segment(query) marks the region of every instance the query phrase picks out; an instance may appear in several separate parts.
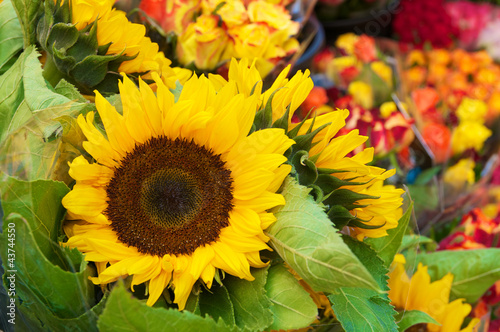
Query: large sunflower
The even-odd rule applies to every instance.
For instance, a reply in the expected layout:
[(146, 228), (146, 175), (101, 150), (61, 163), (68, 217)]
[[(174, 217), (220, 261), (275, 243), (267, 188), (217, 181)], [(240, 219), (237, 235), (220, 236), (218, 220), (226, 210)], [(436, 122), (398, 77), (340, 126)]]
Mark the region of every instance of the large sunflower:
[(70, 164), (70, 175), (77, 181), (72, 190), (62, 201), (69, 214), (64, 229), (69, 238), (66, 244), (85, 253), (85, 260), (95, 262), (99, 276), (92, 279), (95, 284), (107, 284), (123, 276), (133, 275), (131, 287), (148, 281), (149, 292), (148, 305), (153, 305), (166, 287), (172, 288), (179, 308), (183, 309), (194, 284), (200, 278), (210, 289), (217, 269), (251, 281), (250, 267), (264, 267), (258, 251), (268, 248), (264, 231), (276, 218), (266, 210), (285, 203), (282, 195), (275, 193), (292, 167), (283, 164), (287, 159), (282, 155), (293, 143), (280, 128), (260, 130), (248, 135), (252, 126), (259, 96), (239, 93), (235, 81), (225, 82), (218, 77), (193, 76), (184, 86), (179, 96), (175, 98), (157, 74), (152, 74), (157, 86), (156, 95), (141, 79), (139, 90), (126, 76), (119, 86), (123, 110), (123, 116), (97, 92), (96, 105), (106, 132), (104, 136), (94, 123), (94, 116), (92, 112), (78, 118), (78, 122), (87, 139), (82, 145), (95, 161), (89, 162), (81, 155)]

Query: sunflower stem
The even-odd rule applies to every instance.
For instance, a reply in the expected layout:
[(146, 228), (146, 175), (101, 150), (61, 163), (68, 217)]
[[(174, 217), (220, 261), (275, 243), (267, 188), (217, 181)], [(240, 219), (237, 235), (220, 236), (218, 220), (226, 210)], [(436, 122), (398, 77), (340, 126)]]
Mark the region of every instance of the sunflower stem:
[(50, 83), (52, 87), (55, 87), (58, 83), (64, 76), (59, 70), (56, 66), (52, 58), (48, 53), (46, 59), (43, 69), (43, 73), (42, 74), (46, 81)]

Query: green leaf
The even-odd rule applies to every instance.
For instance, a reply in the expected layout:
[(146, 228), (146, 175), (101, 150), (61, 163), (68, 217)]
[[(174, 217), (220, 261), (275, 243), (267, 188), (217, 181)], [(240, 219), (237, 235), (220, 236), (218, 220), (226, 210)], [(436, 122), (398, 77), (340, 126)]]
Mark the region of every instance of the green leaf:
[(32, 230), (32, 234), (39, 250), (51, 263), (67, 271), (71, 271), (75, 268), (69, 265), (58, 243), (58, 238), (61, 231), (61, 221), (65, 215), (65, 210), (61, 203), (62, 198), (69, 192), (69, 188), (63, 183), (47, 180), (40, 180), (31, 182), (21, 181), (0, 173), (0, 180), (1, 204), (4, 215), (6, 217), (13, 213), (19, 214), (28, 222), (29, 226)]
[(380, 238), (371, 238), (366, 240), (366, 243), (370, 244), (378, 254), (381, 258), (386, 266), (390, 266), (395, 256), (398, 252), (401, 246), (402, 241), (407, 228), (411, 217), (413, 212), (413, 201), (398, 222), (398, 226), (396, 228), (387, 230), (388, 235)]
[(199, 305), (201, 317), (207, 315), (214, 319), (215, 321), (219, 321), (219, 318), (223, 320), (229, 326), (234, 326), (235, 324), (234, 308), (232, 303), (230, 297), (229, 293), (226, 287), (222, 285), (214, 284), (211, 289), (202, 292), (199, 297)]
[(466, 302), (473, 303), (479, 299), (496, 281), (500, 279), (500, 248), (489, 248), (483, 249), (452, 251), (445, 250), (427, 254), (419, 254), (416, 261), (428, 266), (428, 270), (431, 280), (437, 280), (442, 278), (448, 273), (452, 273), (454, 277), (451, 291), (450, 300), (461, 298), (465, 298)]
[(415, 214), (418, 215), (423, 211), (429, 210), (433, 210), (437, 209), (439, 201), (439, 191), (437, 185), (407, 185), (411, 198), (414, 203)]
[(432, 239), (425, 236), (413, 234), (409, 235), (404, 235), (402, 241), (400, 248), (400, 252), (401, 251), (417, 246), (419, 246), (422, 244), (434, 244), (435, 246), (435, 242)]
[(25, 58), (29, 51), (29, 49), (23, 53), (12, 67), (0, 77), (0, 146), (8, 134), (14, 131), (27, 121), (31, 115), (29, 108), (22, 104), (24, 98), (23, 81), (23, 73)]
[(416, 185), (425, 185), (429, 183), (441, 170), (443, 167), (439, 165), (425, 170), (420, 173), (415, 180), (413, 184)]
[(4, 72), (8, 69), (8, 65), (11, 64), (16, 55), (23, 49), (23, 35), (20, 24), (13, 6), (11, 0), (5, 0), (0, 3), (0, 74)]
[(70, 100), (75, 100), (79, 102), (86, 103), (87, 101), (80, 93), (76, 88), (75, 86), (63, 79), (61, 79), (58, 83), (56, 87), (54, 88), (55, 92), (69, 99)]
[(345, 331), (371, 331), (375, 332), (382, 331), (397, 331), (397, 326), (392, 315), (395, 311), (389, 303), (389, 300), (383, 298), (378, 294), (372, 290), (356, 288), (341, 288), (334, 294), (327, 295), (332, 303), (332, 307), (336, 316), (341, 323)]
[(426, 313), (418, 310), (410, 310), (408, 311), (404, 311), (400, 313), (396, 316), (396, 320), (398, 323), (398, 331), (402, 332), (414, 325), (425, 323), (430, 323), (440, 325), (437, 321)]
[[(378, 316), (378, 324), (385, 327), (383, 331), (396, 330), (396, 325), (394, 317), (396, 312), (390, 302), (387, 293), (383, 294), (374, 294), (372, 291), (364, 290), (354, 292), (358, 295), (358, 300), (364, 302), (364, 310), (361, 314), (371, 316)], [(379, 287), (384, 291), (389, 291), (387, 280), (388, 278), (387, 273), (389, 272), (388, 268), (384, 265), (382, 260), (377, 254), (369, 245), (354, 239), (346, 235), (342, 235), (345, 242), (367, 269), (378, 283)], [(358, 318), (352, 320), (357, 321), (356, 330), (366, 330), (370, 325)], [(344, 314), (339, 320), (344, 327), (349, 326), (351, 318)], [(331, 297), (336, 301), (340, 301), (341, 306), (345, 305), (344, 299), (341, 295), (340, 297)], [(354, 288), (342, 288), (348, 295), (352, 293)], [(340, 302), (333, 302), (334, 307)]]
[(359, 241), (347, 235), (343, 235), (342, 238), (351, 250), (366, 268), (377, 282), (381, 290), (385, 291), (389, 290), (387, 283), (388, 276), (387, 275), (389, 271), (387, 267), (383, 263), (383, 261), (373, 249), (369, 245)]
[[(15, 260), (12, 262), (8, 260), (8, 251), (3, 249), (0, 253), (7, 274), (14, 273), (16, 280), (16, 298), (22, 302), (20, 309), (25, 313), (33, 313), (40, 320), (45, 323), (45, 317), (40, 316), (36, 309), (44, 305), (54, 316), (67, 319), (76, 318), (86, 313), (95, 303), (94, 286), (88, 279), (91, 275), (90, 267), (76, 273), (65, 271), (48, 260), (38, 246), (28, 220), (22, 214), (12, 213), (4, 217), (3, 233), (0, 237), (2, 244), (13, 243), (12, 248), (15, 252)], [(15, 238), (12, 242), (8, 240), (13, 238), (8, 236), (10, 228), (15, 230)], [(7, 278), (4, 274), (4, 284)]]
[(262, 331), (272, 324), (272, 313), (270, 309), (272, 303), (266, 295), (265, 287), (267, 276), (267, 268), (252, 269), (252, 274), (255, 278), (254, 282), (227, 275), (224, 280), (224, 284), (229, 292), (230, 298), (233, 305), (236, 325), (241, 328), (246, 328), (253, 331)]
[(307, 291), (299, 284), (297, 279), (285, 268), (283, 264), (279, 264), (269, 268), (266, 286), (267, 294), (273, 304), (271, 308), (274, 317), (273, 324), (267, 329), (272, 330), (280, 330), (297, 329), (305, 327), (312, 323), (316, 318), (318, 311), (317, 307)]
[(49, 88), (42, 74), (41, 62), (38, 59), (39, 53), (35, 51), (27, 53), (24, 69), (24, 84), (25, 98), (28, 105), (32, 111), (41, 110), (57, 105), (67, 104), (68, 109), (74, 108), (76, 109), (80, 109), (84, 107), (84, 103), (78, 103), (72, 102), (69, 98), (57, 93), (51, 88)]
[(160, 331), (190, 332), (195, 331), (219, 331), (223, 332), (230, 331), (235, 331), (238, 329), (227, 327), (221, 319), (217, 323), (209, 317), (204, 318), (187, 311), (181, 312), (174, 309), (154, 308), (146, 306), (145, 301), (141, 301), (133, 297), (125, 288), (122, 282), (118, 282), (109, 295), (105, 308), (98, 321), (99, 332), (132, 331), (149, 331), (153, 332)]
[(24, 38), (24, 46), (25, 50), (28, 46), (35, 44), (36, 40), (36, 33), (37, 21), (39, 16), (43, 11), (43, 0), (12, 0), (13, 5), (16, 11), (19, 18)]
[(379, 292), (380, 288), (372, 276), (359, 260), (351, 251), (344, 242), (321, 207), (317, 204), (309, 194), (309, 189), (298, 184), (289, 176), (285, 181), (283, 194), (287, 204), (272, 211), (278, 220), (268, 228), (265, 233), (270, 237), (270, 244), (293, 270), (297, 272), (315, 291), (334, 292), (341, 287), (362, 287), (371, 289)]

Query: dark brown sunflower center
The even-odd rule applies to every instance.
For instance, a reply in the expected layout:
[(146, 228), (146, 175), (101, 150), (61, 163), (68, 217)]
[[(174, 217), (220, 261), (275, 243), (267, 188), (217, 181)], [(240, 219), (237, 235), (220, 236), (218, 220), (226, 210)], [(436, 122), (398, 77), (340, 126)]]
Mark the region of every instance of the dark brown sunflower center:
[(110, 219), (112, 228), (118, 235), (119, 240), (128, 245), (135, 247), (142, 253), (161, 256), (167, 254), (191, 254), (199, 247), (217, 240), (221, 229), (228, 226), (228, 219), (232, 206), (232, 183), (231, 172), (226, 167), (220, 156), (191, 141), (158, 137), (136, 146), (133, 151), (126, 155), (107, 187), (108, 206), (104, 213)]

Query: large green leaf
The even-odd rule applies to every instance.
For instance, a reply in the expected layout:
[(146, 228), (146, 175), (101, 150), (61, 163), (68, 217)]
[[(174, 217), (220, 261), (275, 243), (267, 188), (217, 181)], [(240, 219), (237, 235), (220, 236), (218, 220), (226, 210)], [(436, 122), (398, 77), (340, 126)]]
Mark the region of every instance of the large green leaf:
[(270, 244), (289, 265), (316, 291), (333, 292), (342, 287), (363, 287), (380, 292), (380, 288), (370, 273), (342, 240), (340, 236), (323, 210), (313, 199), (309, 194), (309, 189), (298, 184), (289, 176), (285, 181), (283, 192), (286, 201), (286, 205), (273, 210), (278, 220), (265, 231), (270, 238)]
[(267, 294), (273, 305), (271, 309), (274, 318), (273, 323), (268, 330), (281, 330), (296, 329), (305, 327), (312, 323), (316, 318), (318, 311), (317, 307), (307, 291), (299, 284), (297, 279), (285, 268), (283, 264), (279, 264), (269, 268), (266, 286)]
[(410, 310), (408, 311), (404, 311), (398, 314), (396, 318), (398, 322), (398, 331), (402, 332), (414, 325), (425, 323), (432, 323), (437, 325), (441, 325), (437, 321), (426, 313), (418, 310)]
[(28, 51), (25, 51), (19, 58), (13, 66), (5, 73), (0, 78), (0, 145), (4, 141), (5, 137), (11, 132), (17, 129), (28, 120), (31, 115), (31, 113), (28, 106), (22, 103), (24, 99), (23, 79), (23, 72), (25, 59)]
[[(95, 305), (94, 286), (88, 278), (91, 270), (87, 268), (80, 272), (74, 273), (63, 270), (50, 262), (40, 250), (33, 235), (29, 222), (22, 214), (12, 213), (4, 217), (3, 233), (0, 237), (2, 243), (8, 246), (10, 250), (15, 250), (15, 259), (8, 255), (7, 249), (0, 252), (6, 274), (4, 278), (4, 286), (6, 282), (6, 277), (15, 274), (16, 296), (20, 310), (28, 316), (34, 316), (44, 325), (49, 324), (43, 312), (37, 310), (41, 307), (46, 307), (51, 315), (64, 319), (73, 319), (85, 314)], [(8, 237), (9, 228), (15, 229), (15, 238)], [(60, 326), (59, 330), (64, 329)]]
[(42, 3), (43, 5), (43, 0), (12, 0), (12, 2), (19, 18), (24, 38), (24, 49), (31, 45), (35, 44), (36, 40), (36, 33), (37, 21), (39, 17), (40, 12), (43, 8)]
[(389, 290), (387, 283), (388, 278), (387, 274), (389, 271), (382, 260), (377, 254), (370, 246), (351, 237), (344, 234), (342, 237), (344, 241), (377, 282), (381, 290), (385, 291)]
[[(383, 326), (385, 331), (395, 331), (397, 327), (394, 316), (396, 312), (390, 302), (387, 293), (383, 294), (377, 294), (370, 290), (349, 288), (340, 289), (345, 293), (345, 296), (336, 293), (329, 297), (335, 312), (344, 306), (356, 306), (353, 304), (345, 304), (346, 298), (353, 298), (354, 302), (362, 303), (364, 312), (361, 314), (370, 317), (378, 317), (374, 323), (373, 327), (363, 319), (353, 318), (356, 314), (347, 315), (343, 312), (336, 316), (346, 330), (352, 323), (356, 327), (355, 331), (362, 331), (379, 326)], [(345, 242), (372, 275), (378, 283), (381, 289), (387, 292), (389, 289), (387, 283), (389, 269), (384, 264), (382, 260), (370, 246), (345, 235), (344, 234), (343, 238)]]
[(204, 291), (200, 294), (198, 302), (201, 316), (208, 315), (216, 321), (219, 321), (219, 318), (223, 320), (229, 326), (235, 326), (235, 321), (234, 308), (229, 295), (227, 288), (223, 285), (214, 284), (210, 290), (211, 291)]
[(227, 289), (234, 308), (235, 320), (237, 326), (241, 328), (245, 328), (251, 331), (262, 331), (272, 324), (273, 316), (270, 308), (272, 304), (266, 293), (265, 287), (267, 276), (267, 268), (252, 269), (252, 274), (255, 278), (254, 282), (227, 275), (223, 282)]
[[(22, 87), (17, 86), (17, 91), (21, 91), (20, 97), (22, 101), (18, 107), (18, 111), (11, 114), (8, 108), (11, 105), (5, 105), (7, 118), (10, 122), (8, 128), (2, 133), (5, 137), (4, 143), (0, 145), (0, 170), (8, 174), (25, 180), (46, 179), (50, 178), (64, 181), (69, 184), (70, 179), (67, 174), (68, 167), (67, 163), (82, 152), (81, 143), (84, 138), (76, 123), (76, 115), (87, 110), (94, 109), (94, 105), (85, 101), (69, 83), (63, 83), (55, 89), (63, 95), (53, 91), (43, 79), (37, 53), (31, 48), (22, 54), (24, 62), (17, 61), (24, 69), (25, 75), (19, 77)], [(0, 102), (0, 115), (3, 110)], [(67, 96), (73, 97), (71, 101)]]
[(413, 212), (413, 203), (411, 203), (404, 214), (400, 219), (396, 228), (387, 230), (388, 235), (380, 238), (375, 238), (367, 239), (366, 242), (372, 246), (379, 256), (383, 261), (386, 266), (389, 266), (392, 262), (402, 243), (403, 237), (406, 232), (409, 222)]
[(332, 303), (332, 307), (336, 316), (341, 323), (345, 331), (370, 331), (377, 332), (382, 331), (386, 332), (393, 331), (397, 331), (397, 327), (392, 316), (394, 311), (388, 300), (383, 298), (373, 290), (357, 288), (341, 288), (334, 294), (330, 294), (328, 297)]
[(0, 74), (6, 71), (9, 64), (11, 64), (14, 59), (15, 55), (21, 51), (23, 46), (23, 35), (20, 24), (13, 6), (11, 0), (5, 0), (0, 3)]
[(98, 323), (99, 331), (103, 332), (128, 331), (148, 331), (155, 332), (160, 331), (171, 332), (194, 332), (221, 331), (221, 332), (238, 330), (226, 326), (223, 320), (216, 322), (211, 318), (207, 317), (203, 318), (188, 311), (181, 312), (174, 309), (154, 308), (146, 306), (145, 301), (141, 301), (133, 297), (125, 288), (122, 282), (118, 282), (113, 289), (110, 294), (105, 308), (99, 319)]
[(457, 251), (440, 251), (428, 254), (421, 254), (417, 256), (417, 261), (428, 266), (428, 271), (432, 280), (437, 280), (442, 278), (448, 273), (452, 273), (454, 277), (450, 296), (451, 300), (459, 298), (465, 298), (466, 302), (473, 303), (479, 299), (486, 291), (490, 287), (500, 278), (500, 249), (496, 248), (490, 248), (486, 249), (465, 250)]
[(69, 188), (64, 184), (60, 182), (39, 180), (31, 182), (21, 181), (0, 173), (0, 182), (1, 204), (3, 210), (4, 216), (8, 216), (13, 213), (21, 215), (29, 224), (35, 241), (39, 250), (51, 263), (69, 271), (73, 269), (68, 263), (64, 254), (57, 242), (61, 231), (61, 221), (65, 215), (65, 210), (61, 204), (62, 198), (69, 192)]

